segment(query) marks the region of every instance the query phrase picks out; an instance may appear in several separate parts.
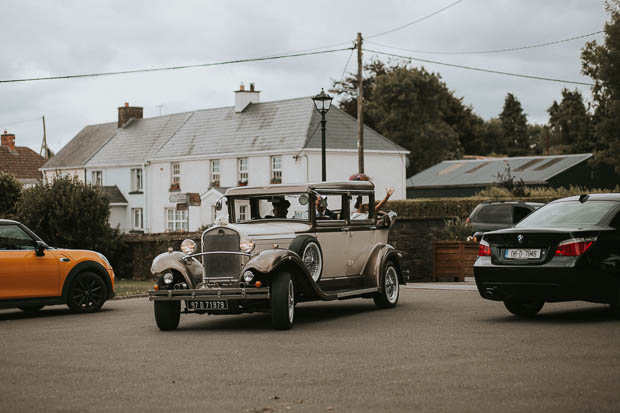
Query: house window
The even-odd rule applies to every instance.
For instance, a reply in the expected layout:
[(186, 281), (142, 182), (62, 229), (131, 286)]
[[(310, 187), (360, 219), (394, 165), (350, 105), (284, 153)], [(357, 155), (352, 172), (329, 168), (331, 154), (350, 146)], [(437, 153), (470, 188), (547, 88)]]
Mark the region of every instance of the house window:
[(239, 173), (238, 180), (240, 185), (246, 185), (248, 182), (248, 159), (246, 158), (239, 158), (238, 161)]
[(177, 210), (174, 208), (166, 208), (166, 227), (168, 232), (185, 231), (189, 231), (188, 214), (188, 210)]
[(101, 186), (103, 183), (102, 175), (102, 171), (92, 171), (91, 174), (91, 184)]
[(240, 221), (246, 221), (247, 219), (247, 206), (243, 205), (241, 207), (240, 205), (239, 220)]
[(133, 230), (143, 230), (143, 209), (141, 208), (133, 208), (132, 210), (133, 222)]
[(143, 172), (141, 168), (134, 168), (136, 169), (131, 169), (131, 191), (134, 192), (139, 192), (143, 191), (143, 179), (142, 174)]
[(271, 183), (273, 184), (277, 184), (282, 183), (282, 177), (281, 160), (281, 156), (277, 155), (279, 156), (272, 156), (271, 159)]
[(180, 163), (178, 162), (174, 162), (172, 163), (171, 164), (171, 183), (174, 184), (180, 184)]
[(220, 161), (218, 160), (212, 160), (211, 163), (211, 186), (214, 187), (219, 187), (220, 185)]

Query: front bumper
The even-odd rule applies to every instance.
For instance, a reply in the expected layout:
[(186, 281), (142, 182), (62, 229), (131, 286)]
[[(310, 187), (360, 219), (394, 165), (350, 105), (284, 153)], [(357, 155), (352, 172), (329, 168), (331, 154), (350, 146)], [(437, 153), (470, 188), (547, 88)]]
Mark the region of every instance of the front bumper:
[(579, 300), (603, 303), (608, 303), (615, 298), (615, 293), (618, 287), (618, 282), (611, 274), (591, 267), (575, 265), (575, 260), (567, 258), (554, 258), (549, 262), (543, 265), (494, 265), (488, 257), (479, 257), (474, 266), (474, 274), (477, 287), (480, 294), (483, 298), (496, 301), (513, 300), (540, 300), (548, 302), (554, 302)]
[(166, 290), (149, 290), (149, 301), (169, 301), (202, 300), (217, 300), (221, 299), (234, 300), (270, 300), (270, 287), (262, 287), (260, 288), (217, 288)]

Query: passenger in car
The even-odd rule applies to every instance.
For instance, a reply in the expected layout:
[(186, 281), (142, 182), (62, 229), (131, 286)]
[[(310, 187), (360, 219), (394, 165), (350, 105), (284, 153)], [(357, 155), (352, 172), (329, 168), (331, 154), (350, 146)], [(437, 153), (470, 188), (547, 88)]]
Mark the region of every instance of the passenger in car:
[[(356, 211), (351, 214), (351, 220), (363, 220), (368, 219), (369, 203), (362, 203), (361, 195), (360, 197), (358, 197), (355, 205)], [(386, 190), (386, 194), (383, 200), (375, 202), (375, 215), (379, 215), (379, 213), (382, 207), (390, 198), (394, 191), (394, 187), (387, 187)]]
[(317, 194), (316, 203), (316, 217), (319, 219), (337, 219), (337, 214), (327, 208), (327, 199), (325, 198), (323, 202), (320, 201), (324, 198)]
[(287, 218), (288, 210), (290, 206), (290, 202), (284, 198), (280, 198), (275, 200), (272, 203), (274, 215), (273, 218)]

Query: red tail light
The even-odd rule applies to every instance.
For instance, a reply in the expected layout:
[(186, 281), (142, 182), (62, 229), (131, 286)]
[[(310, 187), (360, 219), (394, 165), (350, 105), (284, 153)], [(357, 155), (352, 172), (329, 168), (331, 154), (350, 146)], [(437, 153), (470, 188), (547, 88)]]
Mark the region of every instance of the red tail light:
[(592, 245), (596, 240), (595, 236), (594, 238), (578, 238), (570, 239), (563, 241), (559, 243), (555, 253), (556, 256), (579, 256), (585, 253)]
[(491, 251), (490, 246), (486, 241), (482, 240), (481, 240), (479, 244), (478, 256), (480, 257), (487, 256), (491, 256)]

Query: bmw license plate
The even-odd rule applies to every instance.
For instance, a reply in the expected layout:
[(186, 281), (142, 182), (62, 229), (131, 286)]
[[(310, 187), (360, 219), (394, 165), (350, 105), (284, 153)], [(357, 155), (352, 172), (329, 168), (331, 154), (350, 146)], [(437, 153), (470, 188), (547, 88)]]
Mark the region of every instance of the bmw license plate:
[(187, 306), (189, 310), (228, 310), (228, 300), (212, 300), (204, 301), (188, 301)]
[(539, 259), (541, 254), (541, 249), (506, 249), (504, 257), (507, 259), (520, 259), (524, 260), (533, 259)]

